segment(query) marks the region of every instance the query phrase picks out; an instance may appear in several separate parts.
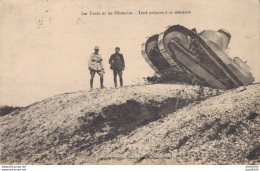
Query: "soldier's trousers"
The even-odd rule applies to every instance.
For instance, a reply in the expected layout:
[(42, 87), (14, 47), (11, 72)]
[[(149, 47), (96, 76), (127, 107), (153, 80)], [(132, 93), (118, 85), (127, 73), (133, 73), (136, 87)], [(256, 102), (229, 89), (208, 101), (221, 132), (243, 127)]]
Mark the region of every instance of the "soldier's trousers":
[(122, 70), (118, 70), (114, 69), (113, 71), (114, 77), (114, 84), (116, 88), (117, 86), (117, 75), (119, 75), (120, 81), (120, 86), (123, 86), (123, 80), (122, 75), (123, 71)]

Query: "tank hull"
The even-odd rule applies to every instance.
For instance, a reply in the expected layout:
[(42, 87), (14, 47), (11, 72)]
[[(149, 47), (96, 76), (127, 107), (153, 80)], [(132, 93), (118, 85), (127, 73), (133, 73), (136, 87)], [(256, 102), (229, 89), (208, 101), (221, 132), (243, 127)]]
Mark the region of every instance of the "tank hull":
[[(250, 84), (254, 82), (254, 78), (250, 72), (250, 67), (237, 57), (232, 59), (225, 53), (225, 49), (228, 45), (231, 35), (223, 30), (217, 31), (204, 31), (200, 34), (179, 25), (175, 25), (170, 27), (164, 32), (153, 38), (153, 46), (156, 47), (156, 53), (152, 54), (146, 51), (146, 53), (151, 62), (157, 67), (158, 72), (159, 72), (166, 68), (172, 68), (181, 71), (187, 75), (195, 75), (197, 82), (202, 85), (207, 85), (214, 88), (223, 89), (229, 89)], [(153, 58), (163, 59), (169, 64), (164, 66), (160, 64), (161, 60), (154, 60)], [(146, 42), (148, 47), (149, 42)], [(186, 75), (185, 78), (189, 78)]]

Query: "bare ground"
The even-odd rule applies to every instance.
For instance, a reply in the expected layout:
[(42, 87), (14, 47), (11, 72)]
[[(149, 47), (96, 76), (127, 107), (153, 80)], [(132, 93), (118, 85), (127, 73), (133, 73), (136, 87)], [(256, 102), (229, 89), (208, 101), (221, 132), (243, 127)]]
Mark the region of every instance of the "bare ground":
[(54, 96), (2, 117), (0, 121), (1, 127), (1, 164), (7, 164), (259, 164), (260, 146), (259, 142), (260, 85), (256, 84), (224, 92), (204, 87), (184, 85), (159, 84), (139, 86), (129, 86), (118, 89), (113, 88), (89, 91), (82, 91)]

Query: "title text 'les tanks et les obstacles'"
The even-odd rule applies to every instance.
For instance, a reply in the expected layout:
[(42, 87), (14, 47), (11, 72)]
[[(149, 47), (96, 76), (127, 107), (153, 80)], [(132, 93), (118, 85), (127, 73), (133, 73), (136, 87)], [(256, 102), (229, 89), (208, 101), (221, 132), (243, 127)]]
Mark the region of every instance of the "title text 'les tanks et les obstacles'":
[(90, 11), (88, 12), (81, 12), (81, 15), (131, 15), (135, 14), (146, 15), (154, 15), (171, 14), (190, 14), (190, 11), (174, 11), (176, 12), (168, 11), (139, 11), (135, 12), (129, 11), (116, 11), (112, 12), (108, 11), (109, 12), (94, 11)]

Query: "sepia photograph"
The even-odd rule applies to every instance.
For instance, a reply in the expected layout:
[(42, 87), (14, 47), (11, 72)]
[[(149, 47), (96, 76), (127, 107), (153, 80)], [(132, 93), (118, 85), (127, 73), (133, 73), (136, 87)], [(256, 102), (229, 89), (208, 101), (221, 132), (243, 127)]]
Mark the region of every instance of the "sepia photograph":
[(181, 1), (173, 0), (43, 0), (0, 0), (0, 163), (2, 171), (21, 171), (32, 170), (29, 165), (60, 165), (88, 166), (93, 165), (183, 165), (183, 170), (186, 166), (202, 165), (223, 166), (240, 165), (241, 170), (258, 171), (260, 162), (260, 9), (259, 0), (185, 0)]

